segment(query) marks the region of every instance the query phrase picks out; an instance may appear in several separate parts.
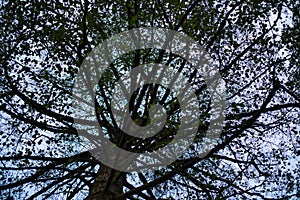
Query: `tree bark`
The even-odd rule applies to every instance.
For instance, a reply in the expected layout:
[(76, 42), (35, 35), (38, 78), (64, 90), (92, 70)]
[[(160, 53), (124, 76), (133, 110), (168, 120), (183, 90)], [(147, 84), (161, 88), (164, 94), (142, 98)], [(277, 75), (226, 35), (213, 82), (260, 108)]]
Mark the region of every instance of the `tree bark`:
[(110, 200), (114, 199), (114, 197), (118, 196), (123, 193), (123, 187), (125, 180), (125, 175), (124, 173), (103, 165), (102, 164), (97, 174), (94, 182), (90, 190), (89, 196), (85, 199), (88, 200)]

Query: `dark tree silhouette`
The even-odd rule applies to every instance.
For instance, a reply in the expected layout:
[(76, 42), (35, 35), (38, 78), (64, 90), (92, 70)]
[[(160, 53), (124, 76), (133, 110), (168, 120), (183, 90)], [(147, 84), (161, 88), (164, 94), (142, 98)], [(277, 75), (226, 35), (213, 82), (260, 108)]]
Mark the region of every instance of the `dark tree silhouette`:
[[(0, 150), (0, 199), (205, 199), (297, 199), (299, 195), (299, 110), (300, 106), (299, 81), (299, 2), (294, 0), (274, 1), (231, 1), (227, 0), (165, 1), (160, 0), (148, 1), (118, 1), (110, 2), (89, 0), (35, 1), (17, 1), (7, 0), (0, 3), (1, 42), (0, 87)], [(203, 46), (213, 59), (213, 63), (219, 70), (223, 79), (226, 83), (227, 94), (226, 105), (226, 119), (219, 143), (203, 158), (197, 157), (197, 148), (191, 150), (171, 164), (158, 170), (141, 173), (128, 173), (117, 171), (100, 163), (89, 152), (80, 150), (78, 134), (72, 116), (72, 89), (76, 75), (87, 54), (98, 44), (117, 33), (139, 27), (161, 27), (183, 32)], [(168, 114), (166, 128), (155, 137), (143, 140), (133, 140), (118, 127), (111, 116), (110, 98), (113, 85), (125, 72), (145, 63), (161, 62), (179, 72), (184, 73), (195, 90), (203, 109), (203, 123), (199, 123), (199, 130), (195, 139), (195, 145), (199, 144), (208, 126), (209, 97), (205, 84), (188, 62), (179, 56), (156, 49), (141, 49), (127, 54), (113, 61), (99, 82), (99, 99), (96, 107), (99, 121), (107, 137), (122, 148), (137, 152), (156, 149), (167, 144), (178, 130), (180, 106), (170, 91), (158, 85), (149, 84), (141, 88), (133, 94), (130, 107), (132, 118), (139, 126), (149, 124), (149, 107), (157, 103), (163, 105)]]

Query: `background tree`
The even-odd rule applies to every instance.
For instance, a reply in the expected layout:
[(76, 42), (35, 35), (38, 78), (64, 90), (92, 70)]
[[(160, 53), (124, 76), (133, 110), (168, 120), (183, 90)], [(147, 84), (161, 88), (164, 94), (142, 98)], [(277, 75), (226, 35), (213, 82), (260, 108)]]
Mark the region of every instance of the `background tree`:
[[(2, 199), (82, 199), (86, 197), (90, 199), (176, 199), (180, 198), (193, 199), (228, 199), (247, 198), (272, 199), (287, 198), (296, 199), (299, 194), (299, 110), (300, 104), (299, 89), (299, 2), (291, 0), (279, 1), (216, 1), (131, 1), (102, 2), (85, 0), (81, 1), (1, 1), (1, 54), (0, 101), (1, 119), (0, 194)], [(226, 83), (228, 94), (226, 124), (222, 132), (221, 141), (205, 158), (196, 157), (197, 149), (192, 150), (170, 165), (160, 170), (144, 173), (127, 173), (119, 172), (103, 165), (96, 160), (86, 151), (82, 152), (78, 144), (78, 136), (71, 117), (72, 89), (76, 73), (88, 52), (100, 42), (120, 32), (139, 27), (163, 27), (183, 32), (197, 41), (209, 52)], [(157, 49), (146, 49), (133, 52), (115, 60), (99, 83), (101, 90), (98, 95), (102, 97), (98, 102), (99, 120), (109, 138), (117, 144), (123, 135), (131, 145), (119, 143), (121, 147), (136, 151), (150, 150), (165, 145), (176, 132), (176, 127), (179, 123), (178, 114), (180, 110), (171, 92), (156, 85), (146, 85), (134, 94), (131, 107), (132, 118), (142, 125), (148, 124), (148, 106), (158, 102), (169, 111), (168, 120), (168, 129), (159, 133), (157, 137), (144, 141), (132, 141), (112, 122), (109, 102), (111, 86), (122, 74), (121, 66), (127, 71), (141, 64), (158, 61), (186, 74), (191, 84), (196, 85), (199, 99), (207, 99), (205, 85), (186, 61), (173, 54), (168, 54)], [(201, 143), (201, 137), (207, 126), (207, 110), (203, 110), (203, 124), (199, 129), (195, 144)], [(204, 101), (203, 105), (209, 106), (209, 101)]]

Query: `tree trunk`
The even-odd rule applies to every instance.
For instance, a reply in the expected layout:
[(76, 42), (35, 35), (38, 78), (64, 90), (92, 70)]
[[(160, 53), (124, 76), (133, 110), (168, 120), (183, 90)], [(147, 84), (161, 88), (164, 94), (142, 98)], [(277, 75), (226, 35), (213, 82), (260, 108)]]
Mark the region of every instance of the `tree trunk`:
[(101, 166), (96, 176), (95, 181), (92, 186), (90, 190), (89, 196), (85, 199), (88, 200), (111, 200), (115, 198), (117, 196), (123, 193), (123, 187), (125, 179), (125, 174), (122, 172), (115, 170), (104, 165), (101, 165)]

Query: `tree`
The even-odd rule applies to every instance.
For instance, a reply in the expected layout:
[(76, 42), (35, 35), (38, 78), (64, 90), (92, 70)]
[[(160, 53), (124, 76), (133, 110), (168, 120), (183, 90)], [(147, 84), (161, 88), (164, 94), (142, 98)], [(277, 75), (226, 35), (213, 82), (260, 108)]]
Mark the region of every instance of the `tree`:
[[(133, 1), (102, 2), (85, 0), (81, 1), (27, 1), (16, 2), (8, 0), (1, 3), (1, 74), (0, 82), (1, 114), (0, 194), (3, 199), (84, 199), (176, 199), (180, 198), (193, 199), (235, 199), (256, 198), (261, 199), (298, 198), (299, 172), (297, 168), (299, 156), (299, 110), (300, 104), (299, 89), (299, 2), (291, 0), (279, 1), (216, 1)], [(220, 143), (203, 158), (196, 156), (197, 148), (186, 154), (171, 164), (159, 170), (141, 173), (126, 173), (109, 168), (98, 161), (87, 151), (82, 151), (78, 145), (79, 138), (71, 116), (72, 90), (76, 74), (88, 53), (98, 44), (115, 34), (138, 27), (161, 27), (183, 32), (203, 46), (210, 55), (226, 83), (227, 94), (226, 105), (226, 122), (220, 137)], [(146, 85), (133, 94), (131, 103), (132, 119), (142, 125), (149, 123), (149, 106), (158, 103), (164, 106), (168, 111), (168, 129), (162, 132), (156, 137), (145, 141), (131, 140), (114, 123), (111, 117), (110, 98), (112, 86), (124, 72), (144, 63), (160, 62), (186, 74), (191, 84), (196, 86), (199, 99), (208, 100), (204, 82), (195, 79), (197, 75), (185, 60), (173, 54), (156, 49), (142, 49), (126, 54), (112, 63), (99, 83), (101, 100), (97, 101), (98, 118), (107, 136), (114, 142), (122, 147), (137, 152), (155, 149), (168, 143), (176, 133), (179, 120), (180, 107), (171, 92), (158, 85)], [(209, 104), (209, 100), (204, 102), (203, 121), (194, 143), (199, 144), (208, 125), (207, 120)], [(131, 145), (120, 143), (122, 135)]]

